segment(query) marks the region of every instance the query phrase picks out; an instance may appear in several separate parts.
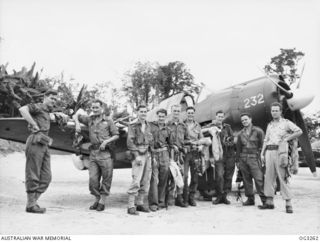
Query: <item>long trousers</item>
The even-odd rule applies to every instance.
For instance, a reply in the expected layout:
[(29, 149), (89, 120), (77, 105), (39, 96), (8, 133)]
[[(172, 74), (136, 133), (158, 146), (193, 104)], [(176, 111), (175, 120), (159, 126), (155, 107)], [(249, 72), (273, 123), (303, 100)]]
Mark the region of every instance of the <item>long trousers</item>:
[(150, 155), (147, 151), (147, 153), (143, 155), (138, 155), (132, 162), (132, 181), (127, 193), (129, 194), (129, 202), (128, 206), (129, 208), (134, 206), (134, 197), (138, 195), (137, 202), (138, 206), (139, 205), (143, 204), (143, 199), (145, 194), (148, 193), (150, 185), (150, 181), (152, 172), (152, 169)]
[(264, 186), (263, 175), (260, 165), (259, 167), (258, 158), (259, 158), (257, 154), (246, 154), (242, 153), (240, 156), (240, 162), (239, 167), (241, 171), (243, 178), (244, 185), (245, 191), (245, 195), (248, 197), (254, 197), (253, 184), (253, 179), (254, 181), (257, 192), (263, 201), (265, 200), (264, 191), (263, 193)]
[(232, 179), (234, 174), (235, 166), (235, 162), (234, 157), (226, 157), (221, 160), (222, 161), (217, 161), (215, 164), (215, 171), (216, 187), (216, 191), (218, 196), (222, 196), (231, 191), (232, 187)]
[(148, 194), (149, 205), (165, 205), (165, 199), (167, 187), (169, 171), (169, 152), (166, 150), (158, 152), (155, 152), (153, 156), (152, 167), (152, 172), (150, 185), (149, 196)]
[(286, 168), (280, 167), (279, 164), (279, 159), (278, 150), (267, 150), (265, 155), (266, 163), (266, 171), (265, 176), (264, 193), (266, 197), (274, 198), (275, 193), (276, 180), (277, 176), (279, 178), (280, 186), (280, 191), (282, 196), (284, 200), (288, 200), (292, 198), (292, 195), (289, 183), (285, 181), (286, 172)]
[[(184, 175), (183, 177), (184, 181), (183, 196), (186, 203), (189, 198), (193, 199), (198, 186), (198, 174), (197, 170), (199, 163), (198, 151), (191, 151), (186, 154), (186, 155), (184, 163)], [(189, 169), (190, 167), (190, 172), (191, 178), (190, 185), (188, 185), (188, 177)]]
[(47, 145), (37, 144), (32, 144), (32, 138), (29, 137), (26, 144), (26, 149), (25, 153), (26, 157), (25, 178), (26, 193), (41, 193), (45, 192), (48, 187), (50, 183), (52, 178), (49, 149)]
[(91, 194), (97, 197), (99, 197), (102, 195), (109, 195), (113, 176), (113, 161), (109, 152), (108, 151), (92, 150), (90, 153), (89, 176), (89, 189)]

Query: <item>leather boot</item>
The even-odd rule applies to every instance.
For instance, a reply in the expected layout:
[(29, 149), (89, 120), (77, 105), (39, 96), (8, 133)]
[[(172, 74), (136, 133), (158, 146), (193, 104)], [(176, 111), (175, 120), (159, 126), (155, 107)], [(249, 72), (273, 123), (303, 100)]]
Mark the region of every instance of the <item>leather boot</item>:
[(99, 203), (98, 202), (94, 202), (89, 208), (91, 210), (96, 210), (98, 206)]
[(29, 207), (26, 208), (26, 212), (31, 213), (35, 213), (42, 214), (46, 212), (46, 208), (40, 208), (39, 205), (33, 205), (35, 206)]
[(261, 209), (274, 209), (275, 207), (273, 202), (273, 198), (271, 197), (266, 197), (266, 199), (265, 203), (262, 204), (264, 205), (259, 205), (258, 208)]
[(96, 211), (104, 211), (105, 209), (105, 205), (100, 203), (98, 203), (98, 207), (97, 205)]
[(149, 213), (150, 211), (148, 207), (142, 204), (143, 205), (137, 205), (136, 210), (142, 212)]
[(266, 202), (267, 198), (264, 196), (260, 196), (260, 198), (263, 206)]
[(217, 198), (211, 202), (215, 205), (223, 203), (222, 202), (222, 197), (221, 196), (217, 196)]
[(175, 201), (175, 205), (181, 207), (187, 207), (187, 206), (184, 202), (182, 196), (183, 195), (178, 195)]
[(273, 204), (269, 204), (265, 203), (266, 204), (260, 205), (259, 204), (258, 208), (263, 210), (266, 209), (274, 209), (274, 205)]
[(194, 198), (192, 197), (190, 197), (189, 200), (189, 205), (192, 206), (196, 206), (197, 205)]
[(139, 215), (139, 212), (137, 212), (136, 207), (132, 207), (127, 209), (127, 213), (131, 215)]
[(255, 204), (255, 202), (254, 197), (250, 196), (249, 196), (245, 202), (243, 202), (243, 206), (254, 206)]
[(286, 213), (293, 213), (293, 209), (292, 206), (286, 205)]
[(222, 202), (227, 205), (229, 205), (231, 202), (227, 199), (227, 195), (225, 193), (222, 198)]

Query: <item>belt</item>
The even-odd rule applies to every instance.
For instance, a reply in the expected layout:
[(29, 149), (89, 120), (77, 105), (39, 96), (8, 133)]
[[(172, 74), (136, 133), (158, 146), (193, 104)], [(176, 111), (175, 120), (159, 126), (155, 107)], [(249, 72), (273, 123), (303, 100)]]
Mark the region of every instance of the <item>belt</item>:
[(89, 148), (91, 150), (99, 150), (100, 149), (100, 145), (102, 144), (91, 144)]
[(268, 150), (278, 150), (279, 146), (277, 145), (267, 145), (266, 148)]
[(163, 147), (163, 148), (154, 149), (154, 152), (157, 153), (164, 151), (167, 151), (169, 149), (167, 147)]
[(254, 148), (243, 148), (241, 153), (248, 154), (257, 154), (258, 153), (258, 149)]
[(188, 149), (188, 153), (190, 151), (197, 151), (197, 145), (194, 145), (188, 144), (184, 146)]

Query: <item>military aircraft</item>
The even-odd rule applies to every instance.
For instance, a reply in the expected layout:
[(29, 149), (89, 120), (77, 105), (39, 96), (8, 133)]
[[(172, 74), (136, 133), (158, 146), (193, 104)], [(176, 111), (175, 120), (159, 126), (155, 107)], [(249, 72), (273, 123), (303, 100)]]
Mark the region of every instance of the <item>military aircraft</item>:
[[(194, 97), (187, 93), (179, 93), (163, 101), (155, 108), (148, 113), (147, 120), (151, 121), (156, 119), (156, 111), (160, 108), (164, 108), (168, 111), (170, 119), (171, 106), (175, 104), (181, 104), (182, 108), (182, 118), (186, 116), (185, 111), (188, 106), (195, 106), (196, 110), (195, 116), (196, 120), (203, 126), (211, 122), (215, 117), (216, 110), (223, 110), (226, 115), (225, 122), (230, 124), (235, 131), (240, 130), (241, 126), (240, 121), (240, 114), (243, 112), (250, 112), (253, 118), (253, 123), (265, 130), (268, 122), (271, 120), (270, 109), (270, 104), (276, 101), (281, 102), (284, 107), (283, 115), (297, 124), (303, 130), (303, 134), (299, 138), (299, 142), (307, 161), (311, 171), (316, 172), (315, 162), (310, 143), (307, 134), (306, 128), (300, 110), (309, 104), (313, 99), (313, 95), (302, 95), (300, 89), (292, 90), (284, 81), (279, 79), (278, 76), (266, 76), (235, 85), (210, 95), (204, 100), (195, 104)], [(52, 123), (49, 135), (54, 139), (51, 148), (72, 153), (79, 153), (85, 156), (89, 155), (88, 146), (83, 145), (79, 150), (73, 147), (74, 129), (74, 123), (69, 121), (63, 132), (57, 123)], [(20, 142), (25, 142), (28, 135), (27, 123), (21, 118), (0, 118), (0, 138)], [(121, 124), (122, 120), (115, 120), (115, 124), (119, 124), (120, 137), (113, 146), (114, 160), (114, 168), (127, 168), (131, 167), (131, 163), (126, 154), (127, 148), (126, 143), (127, 127)], [(83, 125), (82, 133), (86, 140), (88, 136), (88, 129)]]

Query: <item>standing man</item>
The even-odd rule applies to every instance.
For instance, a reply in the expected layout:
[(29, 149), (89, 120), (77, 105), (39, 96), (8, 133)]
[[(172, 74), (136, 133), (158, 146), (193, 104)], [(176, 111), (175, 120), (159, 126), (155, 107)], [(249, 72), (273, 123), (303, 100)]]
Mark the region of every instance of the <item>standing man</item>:
[(26, 142), (26, 150), (25, 152), (26, 156), (25, 183), (27, 195), (27, 199), (26, 212), (33, 213), (45, 213), (46, 209), (39, 206), (37, 202), (41, 194), (45, 192), (49, 185), (52, 179), (51, 170), (49, 147), (52, 143), (52, 139), (48, 135), (50, 127), (50, 112), (52, 112), (54, 105), (57, 100), (57, 92), (49, 89), (44, 95), (43, 103), (29, 104), (22, 107), (19, 110), (22, 116), (28, 123), (31, 128), (32, 133), (28, 138)]
[(81, 132), (80, 122), (88, 126), (89, 132), (89, 136), (91, 144), (90, 148), (89, 181), (89, 189), (91, 194), (95, 197), (95, 202), (88, 208), (91, 210), (102, 211), (105, 209), (106, 199), (110, 192), (113, 174), (113, 162), (108, 145), (119, 138), (119, 133), (111, 118), (107, 117), (103, 112), (103, 104), (101, 100), (96, 99), (92, 101), (91, 108), (92, 114), (91, 116), (81, 115), (77, 112), (73, 117), (76, 127), (76, 132)]
[(254, 196), (252, 179), (254, 180), (256, 189), (260, 197), (263, 204), (264, 204), (266, 199), (263, 192), (263, 178), (262, 165), (259, 160), (259, 155), (261, 151), (263, 143), (264, 137), (264, 133), (261, 128), (252, 125), (252, 116), (248, 113), (244, 113), (240, 116), (242, 124), (244, 127), (239, 133), (237, 137), (237, 145), (236, 143), (237, 150), (236, 157), (237, 165), (240, 169), (243, 177), (244, 186), (247, 199), (243, 204), (245, 206), (255, 205), (255, 201)]
[[(146, 120), (147, 109), (145, 105), (139, 105), (137, 109), (138, 113), (138, 120), (133, 123), (129, 126), (127, 140), (127, 145), (129, 150), (133, 155), (134, 159), (132, 162), (132, 182), (128, 191), (129, 196), (128, 203), (128, 208), (127, 212), (131, 215), (136, 215), (140, 214), (136, 211), (146, 212), (150, 212), (147, 206), (144, 205), (144, 198), (145, 194), (149, 191), (151, 175), (152, 171), (150, 150), (153, 145), (153, 139), (150, 124)], [(135, 207), (135, 196), (138, 196), (136, 201), (137, 207)]]
[[(264, 193), (267, 198), (266, 203), (258, 208), (263, 209), (273, 209), (274, 207), (273, 199), (275, 192), (275, 186), (274, 186), (277, 177), (279, 178), (281, 195), (286, 202), (286, 213), (293, 213), (291, 201), (292, 195), (290, 187), (288, 182), (285, 177), (288, 171), (288, 165), (280, 165), (279, 152), (280, 154), (279, 146), (287, 145), (287, 142), (294, 139), (298, 137), (302, 134), (302, 130), (289, 120), (282, 118), (282, 105), (276, 102), (271, 104), (271, 113), (273, 120), (268, 124), (263, 146), (261, 153), (261, 160), (266, 163), (266, 168), (264, 189)], [(294, 174), (298, 171), (294, 170), (293, 172)]]
[[(194, 199), (198, 184), (198, 167), (201, 163), (199, 152), (202, 150), (199, 150), (200, 146), (199, 140), (203, 137), (200, 124), (194, 120), (195, 107), (189, 107), (186, 109), (187, 115), (187, 119), (185, 120), (185, 124), (187, 128), (187, 135), (188, 139), (187, 144), (187, 151), (184, 164), (184, 188), (183, 195), (185, 204), (190, 203), (188, 204), (192, 206), (196, 206), (195, 198)], [(191, 181), (188, 187), (188, 176), (189, 168), (190, 166)]]
[[(174, 105), (171, 107), (172, 119), (173, 120), (168, 121), (168, 124), (167, 124), (171, 131), (171, 136), (170, 140), (172, 144), (173, 150), (173, 157), (170, 157), (173, 159), (184, 164), (184, 159), (181, 158), (184, 157), (184, 144), (187, 139), (187, 129), (184, 123), (180, 121), (181, 105)], [(189, 203), (185, 203), (182, 196), (183, 194), (183, 189), (176, 186), (177, 190), (177, 197), (175, 200), (175, 205), (178, 206), (183, 207), (187, 207)], [(171, 176), (170, 181), (168, 199), (170, 205), (170, 199), (174, 197), (175, 184), (172, 177)]]
[(219, 128), (220, 132), (220, 137), (221, 143), (223, 150), (223, 159), (219, 161), (216, 161), (215, 166), (215, 173), (216, 181), (217, 189), (216, 187), (217, 194), (217, 198), (213, 202), (213, 204), (218, 204), (223, 203), (228, 205), (231, 202), (227, 198), (227, 194), (231, 191), (232, 185), (232, 180), (234, 172), (235, 167), (234, 154), (235, 153), (234, 148), (234, 141), (233, 132), (230, 125), (223, 122), (225, 116), (224, 115), (224, 111), (220, 110), (216, 112), (216, 120), (213, 121), (213, 125)]
[(169, 155), (170, 137), (170, 129), (165, 122), (165, 120), (168, 112), (164, 109), (160, 109), (157, 111), (158, 121), (150, 123), (151, 128), (151, 132), (154, 140), (153, 147), (152, 172), (149, 194), (149, 207), (151, 211), (156, 211), (160, 208), (166, 207), (165, 200), (169, 170), (169, 165), (170, 159)]

